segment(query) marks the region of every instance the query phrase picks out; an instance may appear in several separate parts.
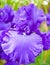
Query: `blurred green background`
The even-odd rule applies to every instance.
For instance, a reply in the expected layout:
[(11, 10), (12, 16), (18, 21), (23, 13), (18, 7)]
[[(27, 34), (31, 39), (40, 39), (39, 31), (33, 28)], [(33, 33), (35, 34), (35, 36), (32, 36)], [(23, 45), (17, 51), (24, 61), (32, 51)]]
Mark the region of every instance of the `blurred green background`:
[[(0, 8), (3, 8), (5, 4), (9, 4), (11, 6), (13, 6), (11, 7), (15, 10), (18, 10), (19, 7), (30, 4), (31, 3), (35, 4), (38, 8), (42, 8), (46, 14), (47, 12), (48, 14), (48, 9), (50, 6), (50, 0), (0, 0)], [(36, 58), (35, 63), (29, 65), (50, 65), (50, 50), (46, 50), (48, 51), (42, 51), (42, 53)], [(48, 31), (49, 28), (50, 30), (50, 27), (46, 27), (48, 26), (44, 23), (42, 23), (40, 28), (41, 30), (41, 31), (45, 32), (43, 31)], [(4, 64), (6, 61), (2, 59), (1, 61), (0, 59), (0, 65), (4, 65)]]

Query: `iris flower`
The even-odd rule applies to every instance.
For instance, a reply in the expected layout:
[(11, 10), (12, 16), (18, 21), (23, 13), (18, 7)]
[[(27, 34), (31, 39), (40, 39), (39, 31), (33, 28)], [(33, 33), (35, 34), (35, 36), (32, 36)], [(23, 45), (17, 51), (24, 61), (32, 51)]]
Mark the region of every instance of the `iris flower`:
[[(49, 36), (50, 34), (48, 35), (36, 33), (35, 31), (38, 30), (38, 29), (40, 26), (42, 22), (46, 20), (46, 17), (42, 9), (38, 9), (34, 4), (30, 4), (30, 5), (20, 7), (14, 14), (15, 14), (15, 17), (13, 14), (13, 10), (7, 6), (0, 10), (1, 11), (3, 12), (0, 14), (0, 23), (2, 22), (3, 27), (2, 25), (1, 27), (1, 23), (0, 25), (0, 29), (5, 28), (1, 33), (0, 38), (0, 43), (2, 44), (0, 44), (4, 53), (8, 56), (10, 61), (15, 62), (16, 62), (19, 64), (17, 65), (24, 64), (26, 65), (34, 62), (36, 57), (41, 53), (44, 48), (46, 49), (45, 44), (46, 43), (47, 45), (50, 41), (48, 40), (50, 40)], [(9, 28), (10, 25), (11, 28), (10, 29), (5, 29), (8, 27)], [(10, 64), (8, 61), (7, 65), (9, 63)], [(7, 27), (4, 26), (7, 25)], [(13, 15), (14, 17), (13, 19)], [(47, 38), (47, 42), (46, 40)]]

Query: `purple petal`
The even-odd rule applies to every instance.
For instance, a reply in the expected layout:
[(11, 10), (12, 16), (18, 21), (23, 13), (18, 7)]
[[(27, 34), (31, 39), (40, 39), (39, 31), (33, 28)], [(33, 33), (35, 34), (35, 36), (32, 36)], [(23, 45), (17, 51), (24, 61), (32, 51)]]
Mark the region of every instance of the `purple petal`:
[[(12, 24), (15, 24), (15, 28), (16, 28), (20, 31), (27, 33), (25, 34), (30, 34), (38, 28), (39, 28), (41, 23), (46, 20), (46, 17), (42, 9), (38, 9), (34, 4), (31, 4), (27, 6), (24, 6), (18, 9), (18, 10), (15, 14), (15, 16)], [(27, 32), (26, 30), (27, 27)], [(29, 32), (28, 33), (28, 31), (29, 31)]]
[(9, 28), (11, 27), (11, 23), (5, 24), (7, 23), (0, 22), (0, 30), (10, 29)]
[(5, 5), (4, 8), (0, 8), (0, 30), (6, 29), (11, 27), (11, 23), (13, 19), (14, 15), (14, 11), (13, 10), (9, 5)]
[(38, 29), (37, 34), (39, 34), (40, 35), (42, 39), (43, 49), (45, 50), (49, 50), (50, 48), (50, 31), (46, 32), (40, 32)]
[(50, 14), (46, 14), (47, 20), (47, 22), (46, 22), (49, 27), (50, 25)]
[[(16, 32), (18, 31), (14, 31), (10, 30), (6, 32), (5, 33), (3, 37), (2, 36), (3, 41), (1, 42), (4, 44), (1, 44), (3, 50), (6, 54), (7, 55), (11, 57), (9, 58), (13, 61), (15, 61), (15, 60), (19, 62), (19, 64), (25, 64), (30, 63), (34, 61), (37, 55), (39, 55), (42, 50), (43, 50), (42, 39), (40, 36), (34, 33), (30, 35), (21, 35)], [(2, 35), (3, 35), (3, 34), (2, 33)], [(7, 38), (7, 36), (8, 36), (8, 37)], [(7, 40), (8, 40), (8, 41), (7, 42)], [(5, 41), (5, 42), (4, 43), (4, 41)]]

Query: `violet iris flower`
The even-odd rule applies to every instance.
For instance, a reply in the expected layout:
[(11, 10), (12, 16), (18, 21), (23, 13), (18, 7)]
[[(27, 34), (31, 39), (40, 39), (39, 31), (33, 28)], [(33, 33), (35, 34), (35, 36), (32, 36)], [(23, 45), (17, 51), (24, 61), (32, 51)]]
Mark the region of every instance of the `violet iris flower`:
[(11, 23), (13, 19), (14, 15), (14, 11), (13, 10), (9, 5), (5, 5), (4, 8), (0, 8), (0, 30), (7, 29), (5, 28), (10, 28), (11, 27)]
[[(11, 60), (13, 62), (18, 62), (18, 65), (22, 64), (26, 64), (24, 65), (31, 63), (32, 63), (36, 60), (34, 59), (42, 52), (43, 48), (44, 50), (47, 49), (46, 47), (50, 48), (48, 46), (47, 44), (50, 42), (49, 40), (50, 40), (49, 36), (50, 34), (46, 35), (48, 34), (41, 34), (35, 33), (36, 29), (37, 31), (43, 21), (47, 20), (46, 19), (45, 15), (42, 9), (38, 9), (34, 4), (29, 4), (31, 5), (21, 7), (21, 9), (20, 7), (16, 13), (15, 11), (15, 15), (13, 20), (13, 16), (11, 17), (12, 14), (13, 15), (12, 9), (10, 7), (8, 11), (8, 7), (4, 7), (3, 10), (4, 8), (3, 12), (5, 16), (2, 15), (2, 12), (0, 16), (1, 20), (0, 18), (0, 24), (1, 22), (4, 24), (0, 25), (1, 27), (0, 26), (1, 30), (3, 26), (3, 29), (5, 27), (5, 28), (5, 30), (1, 33), (0, 38), (1, 45), (2, 49), (4, 52), (9, 58), (9, 60)], [(10, 26), (13, 28), (11, 29), (6, 29), (7, 27), (6, 28), (5, 26), (6, 24), (9, 28), (9, 24), (12, 23)], [(7, 65), (9, 63), (10, 64), (8, 61)], [(0, 11), (2, 11), (1, 9)], [(6, 14), (5, 12), (6, 10)], [(47, 42), (46, 40), (47, 38)], [(47, 46), (45, 46), (46, 44)]]
[(6, 30), (8, 31), (3, 31), (2, 35), (1, 36), (1, 42), (2, 42), (1, 46), (6, 55), (10, 57), (8, 58), (12, 61), (17, 61), (19, 65), (20, 64), (26, 64), (33, 63), (35, 59), (42, 51), (43, 50), (42, 39), (38, 34), (34, 33), (33, 33), (30, 35), (23, 35), (25, 34), (22, 35), (20, 34), (16, 31), (10, 30)]
[(14, 25), (14, 29), (15, 28), (21, 32), (25, 32), (27, 34), (31, 34), (31, 33), (39, 28), (41, 23), (46, 20), (46, 17), (42, 9), (38, 9), (34, 4), (31, 4), (27, 6), (24, 6), (18, 9), (18, 10), (15, 14), (14, 19), (12, 24), (12, 28)]

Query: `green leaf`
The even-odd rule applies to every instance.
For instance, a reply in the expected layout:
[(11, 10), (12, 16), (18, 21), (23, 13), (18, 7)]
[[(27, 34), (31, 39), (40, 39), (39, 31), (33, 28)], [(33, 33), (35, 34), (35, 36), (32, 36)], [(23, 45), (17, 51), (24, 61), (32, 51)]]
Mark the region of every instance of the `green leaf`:
[(50, 53), (47, 58), (46, 63), (48, 65), (50, 65)]
[(6, 5), (6, 0), (0, 0), (0, 7), (4, 7), (5, 3)]
[(34, 4), (38, 6), (40, 9), (42, 2), (43, 4), (43, 0), (34, 0)]
[(9, 4), (10, 5), (12, 1), (13, 0), (6, 0), (7, 4)]
[(19, 6), (19, 2), (16, 2), (14, 5), (14, 10), (17, 10)]

